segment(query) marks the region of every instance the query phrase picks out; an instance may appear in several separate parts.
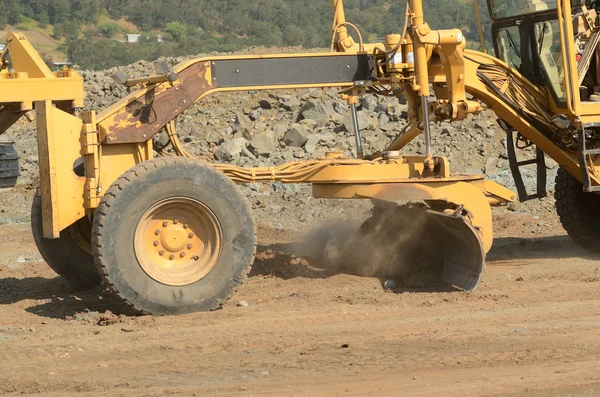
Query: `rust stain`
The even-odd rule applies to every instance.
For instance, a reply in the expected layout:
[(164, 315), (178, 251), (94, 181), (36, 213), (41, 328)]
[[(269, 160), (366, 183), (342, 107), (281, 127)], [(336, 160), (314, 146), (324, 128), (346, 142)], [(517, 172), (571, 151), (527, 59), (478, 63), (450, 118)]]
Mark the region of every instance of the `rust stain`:
[(106, 126), (107, 137), (103, 143), (108, 144), (139, 143), (147, 141), (164, 128), (166, 124), (192, 105), (205, 92), (213, 88), (206, 79), (207, 70), (204, 61), (189, 66), (178, 73), (182, 83), (174, 87), (169, 87), (169, 83), (160, 84), (136, 100), (127, 104), (106, 122), (110, 125)]

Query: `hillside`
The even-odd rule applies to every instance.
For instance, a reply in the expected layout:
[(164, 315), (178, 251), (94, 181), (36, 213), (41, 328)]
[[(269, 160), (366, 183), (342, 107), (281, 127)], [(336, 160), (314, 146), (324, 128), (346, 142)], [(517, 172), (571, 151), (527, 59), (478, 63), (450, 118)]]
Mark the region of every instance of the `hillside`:
[[(134, 0), (0, 0), (4, 13), (0, 15), (0, 34), (10, 30), (22, 30), (48, 61), (71, 61), (86, 69), (103, 69), (140, 60), (152, 60), (162, 56), (178, 56), (216, 51), (228, 52), (255, 45), (270, 46), (302, 46), (306, 48), (325, 47), (330, 43), (332, 18), (331, 1), (321, 0)], [(385, 0), (346, 0), (346, 18), (359, 27), (365, 40), (374, 41), (388, 33), (400, 32), (404, 18), (405, 2)], [(476, 21), (469, 0), (454, 2), (451, 10), (447, 10), (447, 0), (425, 0), (427, 19), (434, 28), (461, 28), (472, 46), (477, 47)], [(140, 34), (139, 43), (126, 43), (126, 34)]]

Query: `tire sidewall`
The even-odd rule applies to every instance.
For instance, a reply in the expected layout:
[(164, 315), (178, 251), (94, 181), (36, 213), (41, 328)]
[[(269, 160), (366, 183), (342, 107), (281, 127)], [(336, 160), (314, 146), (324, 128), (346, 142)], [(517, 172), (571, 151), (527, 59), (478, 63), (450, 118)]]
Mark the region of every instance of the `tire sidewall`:
[(78, 287), (87, 288), (95, 287), (101, 283), (101, 278), (95, 266), (93, 257), (83, 251), (74, 240), (68, 228), (62, 231), (58, 239), (48, 239), (43, 236), (43, 226), (41, 196), (40, 190), (38, 189), (33, 200), (31, 210), (31, 222), (32, 234), (38, 250), (45, 261), (53, 270), (68, 282)]
[[(249, 258), (254, 256), (255, 238), (254, 225), (245, 200), (227, 177), (206, 166), (188, 163), (154, 167), (142, 178), (135, 178), (124, 186), (102, 220), (104, 230), (102, 260), (111, 283), (116, 287), (120, 294), (133, 303), (136, 308), (156, 314), (169, 314), (217, 308), (235, 286), (245, 278)], [(143, 270), (135, 254), (134, 237), (137, 226), (143, 215), (158, 202), (171, 197), (187, 197), (201, 202), (212, 211), (220, 223), (222, 234), (222, 250), (216, 265), (207, 276), (192, 284), (183, 286), (168, 286), (153, 279)]]

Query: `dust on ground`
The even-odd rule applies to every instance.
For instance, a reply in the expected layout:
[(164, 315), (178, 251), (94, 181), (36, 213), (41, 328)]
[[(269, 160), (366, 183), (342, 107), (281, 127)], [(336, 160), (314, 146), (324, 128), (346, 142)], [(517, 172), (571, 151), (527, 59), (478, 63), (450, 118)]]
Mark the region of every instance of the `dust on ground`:
[(335, 396), (339, 395), (418, 396), (485, 396), (588, 397), (600, 395), (600, 345), (597, 338), (600, 327), (600, 262), (575, 246), (563, 232), (555, 215), (516, 212), (503, 209), (495, 212), (496, 242), (488, 257), (487, 269), (480, 287), (473, 293), (454, 291), (437, 292), (426, 289), (398, 289), (393, 292), (384, 290), (378, 278), (358, 277), (323, 268), (295, 254), (293, 245), (303, 237), (301, 232), (259, 227), (259, 251), (249, 279), (220, 311), (173, 317), (127, 317), (100, 289), (73, 293), (38, 257), (27, 224), (0, 225), (0, 395), (40, 394), (47, 396), (89, 395), (139, 396)]

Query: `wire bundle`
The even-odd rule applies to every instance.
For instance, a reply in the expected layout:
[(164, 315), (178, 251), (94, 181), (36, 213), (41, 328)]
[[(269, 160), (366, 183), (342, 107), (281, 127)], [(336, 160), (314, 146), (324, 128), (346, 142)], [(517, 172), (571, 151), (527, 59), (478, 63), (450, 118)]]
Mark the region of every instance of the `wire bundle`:
[[(285, 183), (292, 183), (305, 181), (313, 174), (330, 165), (355, 165), (359, 164), (370, 163), (369, 161), (350, 159), (332, 159), (330, 160), (296, 161), (283, 164), (279, 166), (267, 167), (247, 168), (226, 164), (211, 163), (211, 165), (225, 174), (236, 182), (252, 183), (255, 182), (274, 182), (279, 181)], [(171, 120), (165, 127), (169, 138), (169, 142), (173, 148), (175, 155), (191, 158), (196, 158), (186, 151), (177, 134), (175, 120)], [(162, 156), (174, 156), (165, 149), (168, 144), (163, 147), (156, 150)]]
[(552, 122), (552, 115), (548, 109), (548, 105), (535, 99), (540, 97), (533, 87), (517, 78), (508, 70), (497, 65), (481, 64), (478, 70), (478, 75), (487, 86), (493, 85), (492, 89), (504, 99), (516, 110), (529, 120), (535, 120), (536, 124), (541, 124), (545, 129), (553, 132), (557, 129)]

